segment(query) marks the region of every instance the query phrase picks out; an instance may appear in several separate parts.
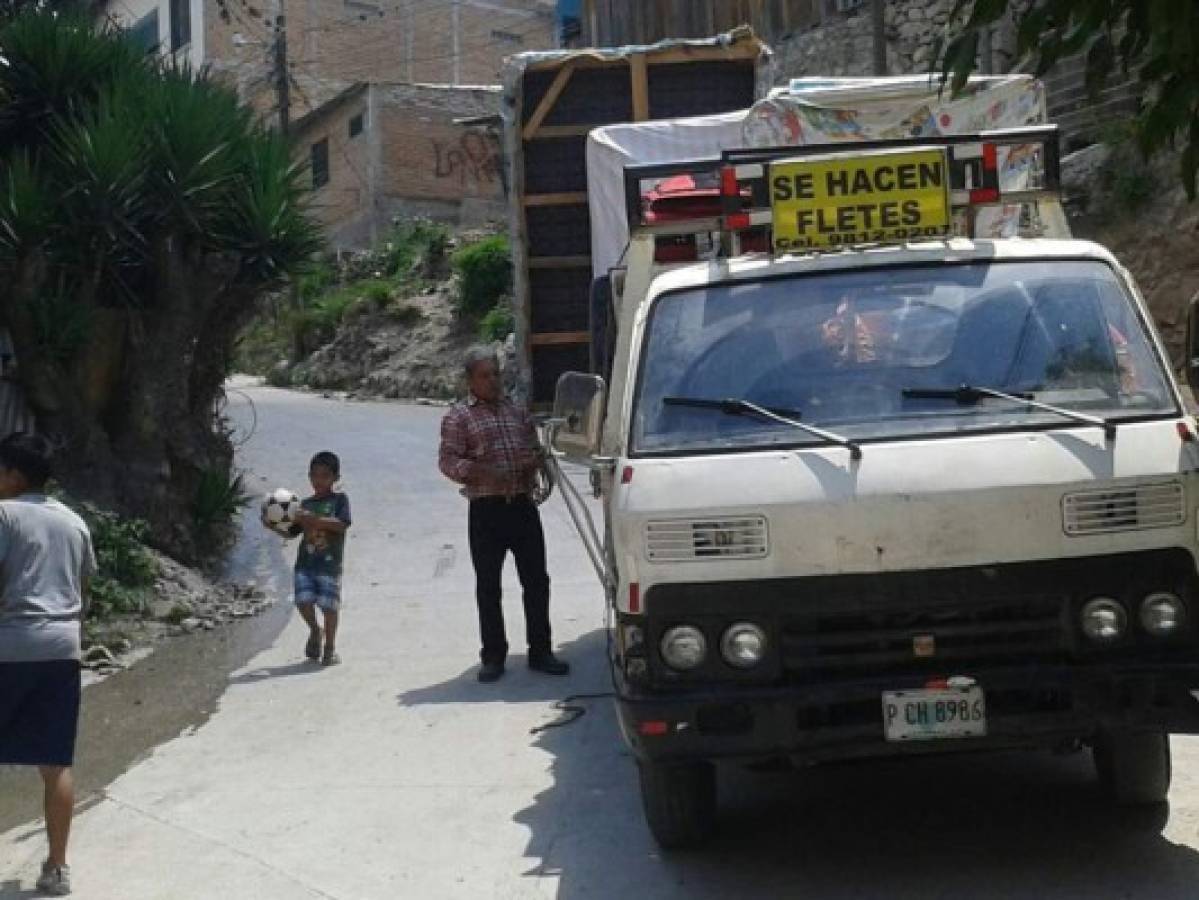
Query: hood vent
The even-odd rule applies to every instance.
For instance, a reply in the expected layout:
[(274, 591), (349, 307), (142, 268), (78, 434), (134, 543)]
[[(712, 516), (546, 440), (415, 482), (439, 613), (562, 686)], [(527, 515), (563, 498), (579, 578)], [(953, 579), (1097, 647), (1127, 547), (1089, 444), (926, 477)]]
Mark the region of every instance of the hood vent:
[(1084, 535), (1177, 526), (1183, 523), (1186, 517), (1183, 487), (1179, 482), (1164, 483), (1132, 486), (1125, 488), (1083, 492), (1065, 495), (1063, 499), (1064, 530), (1069, 535)]
[(742, 558), (762, 558), (768, 554), (768, 532), (766, 518), (758, 516), (697, 520), (650, 521), (645, 527), (647, 558), (653, 562), (701, 561), (711, 559)]

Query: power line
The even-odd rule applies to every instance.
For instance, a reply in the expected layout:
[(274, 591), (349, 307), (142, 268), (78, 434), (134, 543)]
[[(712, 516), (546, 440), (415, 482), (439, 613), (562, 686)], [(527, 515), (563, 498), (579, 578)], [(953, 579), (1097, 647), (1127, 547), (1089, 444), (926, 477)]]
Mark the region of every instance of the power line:
[[(466, 54), (450, 52), (421, 57), (397, 58), (396, 62), (403, 65), (445, 61), (464, 56)], [(373, 41), (355, 44), (355, 49), (358, 55), (392, 46), (392, 41), (390, 37), (380, 35)], [(472, 44), (474, 50), (510, 45), (510, 39), (498, 39)], [(349, 66), (348, 71), (355, 72), (360, 72), (364, 68), (375, 64), (364, 59), (356, 66)], [(525, 38), (542, 29), (534, 28), (526, 31), (512, 34), (521, 39)], [(339, 67), (339, 72), (348, 70), (344, 67)], [(328, 33), (339, 34), (343, 32), (332, 31)]]
[[(412, 0), (407, 5), (393, 4), (377, 4), (367, 0), (361, 0), (362, 5), (377, 6), (378, 13), (365, 13), (335, 20), (337, 22), (351, 23), (355, 21), (369, 21), (371, 15), (381, 18), (390, 14), (385, 11), (385, 6), (389, 6), (394, 14), (406, 14), (417, 10), (423, 15), (440, 10), (447, 10), (457, 6), (462, 9), (471, 9), (477, 11), (482, 8), (473, 5), (467, 0)], [(486, 9), (496, 15), (522, 19), (539, 19), (553, 21), (553, 13), (544, 13), (519, 7), (507, 9)]]

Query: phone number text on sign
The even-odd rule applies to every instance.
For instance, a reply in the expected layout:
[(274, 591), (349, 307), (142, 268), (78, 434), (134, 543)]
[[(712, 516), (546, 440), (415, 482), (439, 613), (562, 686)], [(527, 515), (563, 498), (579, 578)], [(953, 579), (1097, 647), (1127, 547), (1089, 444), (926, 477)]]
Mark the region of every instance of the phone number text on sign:
[(851, 156), (831, 155), (771, 163), (769, 174), (775, 249), (779, 251), (901, 241), (942, 236), (949, 231), (951, 220), (949, 200), (949, 172), (946, 151), (940, 148), (925, 148), (912, 150), (876, 152)]

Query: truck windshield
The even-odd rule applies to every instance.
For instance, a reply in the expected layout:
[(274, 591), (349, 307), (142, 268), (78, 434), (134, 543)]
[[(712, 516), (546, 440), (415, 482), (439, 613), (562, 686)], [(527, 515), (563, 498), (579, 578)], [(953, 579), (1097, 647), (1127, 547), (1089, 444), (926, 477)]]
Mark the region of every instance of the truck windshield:
[[(649, 323), (635, 408), (632, 450), (653, 453), (817, 444), (820, 439), (766, 418), (714, 415), (710, 409), (665, 401), (669, 398), (719, 398), (790, 410), (807, 423), (855, 441), (1023, 427), (1077, 427), (1088, 418), (1109, 423), (1178, 413), (1174, 398), (1146, 329), (1114, 271), (1099, 261), (1047, 260), (946, 264), (805, 275), (707, 287), (666, 294), (656, 301)], [(986, 394), (987, 389), (1037, 401), (1040, 407)], [(955, 402), (965, 385), (976, 392), (969, 403)], [(1062, 410), (1087, 414), (1072, 421)]]

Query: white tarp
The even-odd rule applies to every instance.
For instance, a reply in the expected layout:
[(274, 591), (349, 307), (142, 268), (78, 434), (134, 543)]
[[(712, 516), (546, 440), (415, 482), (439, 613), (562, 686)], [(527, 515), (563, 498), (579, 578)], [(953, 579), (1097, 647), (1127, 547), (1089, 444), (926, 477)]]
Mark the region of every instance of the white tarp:
[(623, 180), (625, 166), (682, 160), (718, 158), (723, 150), (742, 146), (742, 127), (748, 111), (740, 111), (718, 115), (607, 126), (591, 130), (587, 140), (587, 174), (593, 274), (598, 277), (618, 265), (629, 237)]
[[(973, 77), (957, 99), (942, 93), (939, 81), (927, 77), (796, 79), (749, 109), (723, 115), (606, 126), (592, 130), (586, 143), (593, 271), (598, 276), (618, 264), (628, 240), (623, 174), (625, 166), (682, 160), (718, 158), (723, 150), (747, 147), (785, 146), (967, 133), (1046, 123), (1045, 96), (1042, 84), (1028, 75)], [(998, 237), (1015, 234), (1019, 224), (1019, 205), (981, 210), (975, 234)], [(1000, 154), (1000, 185), (1005, 191), (1023, 188), (1031, 161), (1016, 148)]]

